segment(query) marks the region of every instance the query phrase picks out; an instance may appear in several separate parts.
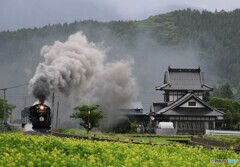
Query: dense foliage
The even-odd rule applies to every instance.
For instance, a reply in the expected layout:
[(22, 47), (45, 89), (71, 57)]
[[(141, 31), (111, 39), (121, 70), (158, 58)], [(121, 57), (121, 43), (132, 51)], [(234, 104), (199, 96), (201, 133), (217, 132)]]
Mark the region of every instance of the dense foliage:
[[(189, 147), (181, 144), (167, 145), (160, 145), (156, 146), (140, 144), (139, 145), (133, 144), (126, 144), (115, 142), (116, 143), (102, 142), (95, 142), (88, 140), (79, 140), (68, 138), (59, 138), (51, 136), (39, 136), (25, 135), (21, 133), (8, 133), (4, 134), (0, 134), (0, 166), (13, 167), (25, 166), (34, 167), (42, 166), (46, 167), (51, 166), (55, 167), (62, 166), (124, 166), (128, 167), (143, 166), (193, 166), (211, 166), (210, 159), (234, 159), (239, 160), (239, 156), (231, 150), (219, 150), (215, 149), (211, 150), (200, 147)], [(218, 163), (217, 166), (225, 166), (230, 164), (222, 163)], [(236, 163), (231, 165), (237, 165)]]
[(73, 118), (77, 118), (80, 119), (80, 125), (83, 127), (89, 132), (92, 128), (97, 127), (99, 126), (99, 122), (103, 117), (103, 113), (98, 108), (100, 107), (97, 105), (82, 105), (84, 106), (79, 106), (75, 107), (75, 112), (69, 117)]
[(200, 44), (200, 49), (202, 52), (202, 57), (207, 60), (207, 61), (218, 69), (218, 75), (228, 78), (232, 82), (239, 84), (239, 73), (240, 68), (239, 63), (240, 39), (238, 38), (240, 25), (239, 22), (240, 10), (238, 9), (233, 11), (229, 12), (222, 11), (213, 13), (206, 11), (201, 12), (197, 11), (190, 11), (190, 10), (174, 12), (173, 14), (176, 22), (175, 22), (179, 32), (183, 37), (190, 37), (187, 39), (193, 39)]
[[(152, 23), (158, 24), (160, 28), (156, 28), (153, 34), (158, 40), (163, 39), (169, 43), (182, 43), (184, 47), (187, 44), (191, 45), (195, 45), (198, 52), (202, 59), (204, 59), (212, 69), (217, 69), (217, 75), (226, 78), (230, 81), (239, 86), (240, 58), (240, 39), (238, 38), (240, 25), (239, 22), (240, 11), (239, 9), (229, 12), (222, 11), (213, 13), (205, 10), (201, 12), (197, 10), (192, 10), (188, 9), (186, 10), (177, 11), (164, 15), (160, 15), (149, 18), (148, 20), (152, 20)], [(160, 36), (154, 34), (156, 34), (163, 34)]]
[[(230, 85), (238, 89), (238, 95), (240, 92), (240, 79), (239, 75), (240, 71), (240, 30), (240, 9), (228, 12), (222, 11), (210, 12), (205, 10), (201, 11), (187, 9), (149, 17), (148, 19), (140, 21), (113, 21), (106, 23), (89, 20), (87, 21), (76, 22), (69, 24), (64, 24), (48, 25), (41, 28), (23, 29), (13, 32), (5, 31), (0, 33), (0, 53), (1, 63), (3, 64), (10, 60), (13, 61), (16, 57), (20, 58), (21, 63), (34, 67), (35, 67), (37, 62), (34, 62), (35, 56), (28, 57), (29, 54), (34, 55), (39, 55), (40, 50), (43, 45), (52, 43), (56, 40), (65, 40), (69, 35), (78, 31), (82, 31), (90, 41), (97, 42), (104, 41), (108, 47), (113, 47), (114, 42), (131, 48), (126, 52), (130, 53), (136, 42), (143, 39), (149, 46), (159, 48), (160, 46), (169, 47), (173, 50), (178, 48), (193, 47), (194, 53), (204, 61), (216, 77), (225, 79), (231, 83)], [(19, 74), (18, 68), (15, 64), (7, 64)], [(121, 50), (119, 44), (115, 51), (119, 52)], [(142, 34), (143, 38), (140, 38)]]
[(1, 98), (0, 99), (0, 118), (3, 119), (4, 117), (4, 113), (6, 118), (11, 114), (11, 111), (16, 107), (13, 105), (8, 103), (7, 100), (5, 100)]
[(235, 100), (224, 98), (212, 97), (214, 98), (210, 98), (208, 102), (210, 105), (214, 107), (224, 111), (225, 112), (224, 119), (225, 129), (229, 129), (240, 130), (240, 102)]
[[(226, 84), (223, 84), (217, 87), (216, 86), (212, 89), (214, 89), (212, 95), (210, 96), (224, 98), (232, 99), (234, 98), (233, 93), (231, 89), (229, 84), (228, 83), (224, 83)], [(237, 97), (236, 97), (237, 99), (239, 98)]]

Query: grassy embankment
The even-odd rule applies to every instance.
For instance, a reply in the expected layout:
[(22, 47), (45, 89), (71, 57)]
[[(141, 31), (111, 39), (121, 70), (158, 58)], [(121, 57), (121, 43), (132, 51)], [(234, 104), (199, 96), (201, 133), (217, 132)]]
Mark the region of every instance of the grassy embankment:
[(55, 131), (57, 132), (64, 133), (68, 134), (77, 135), (96, 137), (100, 138), (116, 140), (125, 141), (132, 141), (136, 142), (149, 143), (150, 139), (152, 144), (168, 144), (173, 143), (177, 141), (186, 141), (190, 140), (190, 136), (182, 135), (178, 135), (170, 136), (166, 135), (144, 134), (121, 134), (109, 133), (105, 133), (98, 131), (90, 131), (88, 135), (85, 130), (81, 129), (59, 129)]

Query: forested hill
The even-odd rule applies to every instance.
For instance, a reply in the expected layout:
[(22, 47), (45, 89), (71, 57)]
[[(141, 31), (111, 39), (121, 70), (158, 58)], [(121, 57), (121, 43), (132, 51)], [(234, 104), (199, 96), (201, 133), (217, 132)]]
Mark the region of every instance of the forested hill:
[[(137, 58), (139, 48), (143, 49), (144, 46), (153, 51), (157, 48), (161, 48), (173, 50), (178, 54), (178, 50), (191, 47), (195, 56), (199, 58), (205, 66), (209, 68), (217, 78), (226, 79), (232, 87), (239, 88), (240, 74), (240, 10), (236, 10), (229, 12), (222, 11), (216, 12), (201, 11), (187, 9), (186, 10), (176, 11), (169, 13), (150, 17), (145, 20), (137, 21), (114, 21), (106, 23), (89, 20), (85, 21), (76, 22), (69, 24), (48, 25), (41, 28), (23, 29), (13, 32), (5, 31), (0, 33), (0, 47), (1, 71), (3, 67), (10, 67), (12, 71), (18, 71), (20, 64), (27, 66), (33, 70), (39, 62), (35, 60), (39, 54), (41, 47), (46, 44), (51, 44), (56, 40), (65, 41), (69, 35), (78, 31), (82, 31), (90, 41), (97, 43), (104, 41), (104, 46), (115, 48), (110, 54), (116, 54), (112, 52), (128, 54), (135, 54)], [(10, 64), (8, 62), (14, 62), (17, 58), (18, 62)]]

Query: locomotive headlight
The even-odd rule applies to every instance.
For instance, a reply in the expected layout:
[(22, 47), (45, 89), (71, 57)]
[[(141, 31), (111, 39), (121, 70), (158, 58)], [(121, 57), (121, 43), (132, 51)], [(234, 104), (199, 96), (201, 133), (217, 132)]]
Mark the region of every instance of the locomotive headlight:
[(40, 112), (46, 111), (45, 110), (45, 106), (43, 105), (39, 105), (39, 108)]

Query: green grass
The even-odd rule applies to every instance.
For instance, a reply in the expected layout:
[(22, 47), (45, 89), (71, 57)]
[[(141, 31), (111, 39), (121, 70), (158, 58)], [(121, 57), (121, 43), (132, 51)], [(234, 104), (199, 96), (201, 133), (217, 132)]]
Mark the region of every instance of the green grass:
[(215, 136), (209, 135), (204, 135), (204, 138), (212, 139), (222, 141), (236, 143), (240, 143), (240, 136), (227, 136), (213, 135)]
[(190, 140), (190, 136), (186, 136), (180, 135), (182, 136), (174, 135), (175, 136), (169, 135), (168, 137), (168, 135), (142, 134), (121, 134), (109, 133), (105, 133), (98, 131), (90, 131), (88, 135), (85, 130), (81, 129), (58, 129), (57, 132), (69, 134), (76, 135), (92, 136), (106, 139), (110, 139), (115, 140), (136, 142), (149, 143), (151, 139), (151, 143), (156, 144), (167, 144), (174, 143), (177, 141), (186, 141)]

